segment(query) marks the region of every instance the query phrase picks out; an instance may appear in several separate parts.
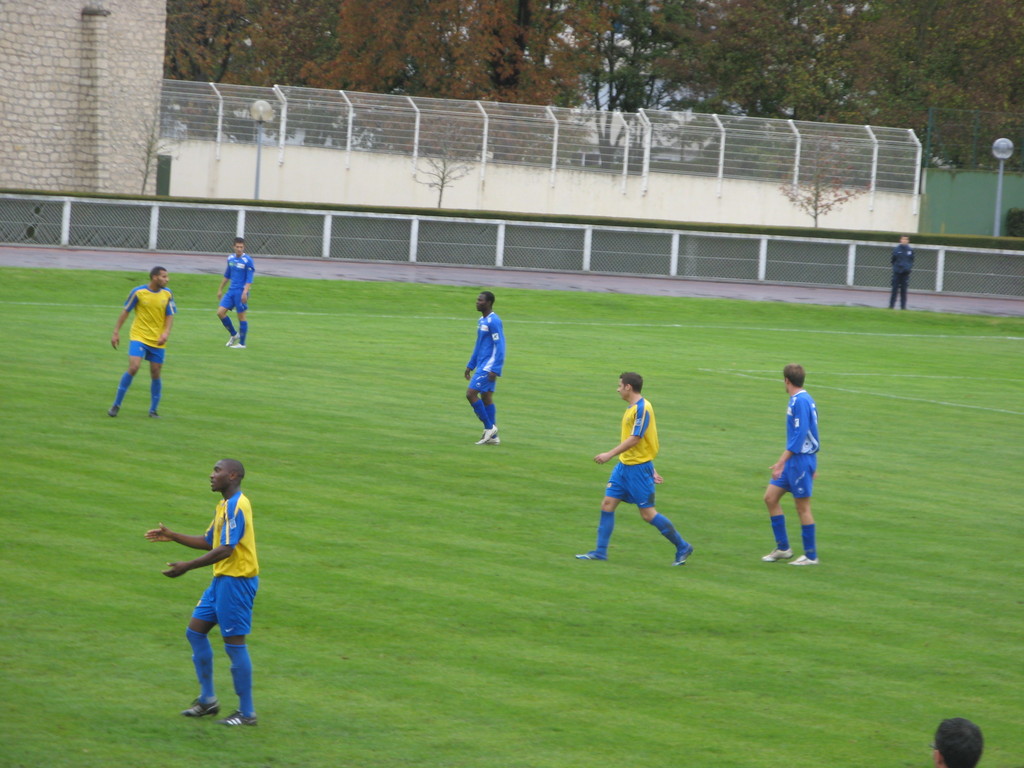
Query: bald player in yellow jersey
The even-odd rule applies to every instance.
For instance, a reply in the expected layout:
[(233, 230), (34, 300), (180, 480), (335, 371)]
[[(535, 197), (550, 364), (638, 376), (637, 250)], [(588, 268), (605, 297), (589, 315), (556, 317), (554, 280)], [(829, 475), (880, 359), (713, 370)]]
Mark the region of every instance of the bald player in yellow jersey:
[(165, 347), (170, 333), (176, 308), (172, 293), (167, 287), (169, 280), (166, 268), (158, 266), (152, 268), (149, 274), (149, 283), (132, 289), (116, 322), (111, 338), (111, 346), (117, 350), (120, 340), (120, 329), (133, 309), (136, 313), (130, 329), (129, 367), (120, 380), (114, 403), (108, 411), (109, 416), (116, 417), (127, 392), (144, 358), (150, 362), (151, 396), (149, 416), (155, 418), (159, 416), (158, 407), (162, 392), (161, 370), (165, 357)]
[(643, 378), (635, 372), (625, 372), (620, 375), (617, 391), (621, 398), (630, 404), (623, 417), (621, 425), (621, 442), (614, 449), (594, 456), (595, 463), (604, 464), (618, 455), (619, 459), (608, 481), (601, 509), (596, 548), (588, 553), (576, 555), (580, 560), (608, 560), (607, 552), (615, 521), (614, 512), (621, 501), (636, 504), (643, 519), (658, 529), (677, 549), (672, 566), (684, 565), (694, 548), (681, 537), (669, 519), (657, 512), (655, 505), (655, 484), (659, 484), (664, 480), (655, 470), (654, 465), (659, 449), (656, 421), (652, 405), (642, 396)]

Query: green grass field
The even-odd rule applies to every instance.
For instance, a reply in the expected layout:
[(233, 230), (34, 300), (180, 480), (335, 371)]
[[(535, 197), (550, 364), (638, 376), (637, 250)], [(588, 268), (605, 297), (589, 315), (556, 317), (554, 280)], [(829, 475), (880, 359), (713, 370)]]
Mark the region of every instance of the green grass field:
[[(253, 298), (249, 349), (225, 350), (226, 335), (214, 316), (217, 277), (171, 274), (179, 309), (164, 371), (163, 419), (148, 420), (148, 375), (141, 371), (117, 420), (105, 416), (127, 357), (109, 347), (109, 334), (124, 297), (144, 274), (0, 269), (0, 649), (0, 766), (465, 768), (928, 767), (932, 732), (942, 718), (964, 715), (980, 724), (987, 740), (983, 768), (1024, 767), (1024, 570), (1021, 565), (1024, 438), (1024, 320), (881, 310), (519, 290), (496, 290), (510, 355), (496, 398), (502, 446), (474, 446), (481, 430), (464, 398), (463, 368), (475, 336), (474, 288), (261, 278)], [(177, 716), (198, 692), (183, 627), (210, 574), (196, 570), (174, 581), (160, 575), (165, 562), (197, 554), (178, 545), (148, 543), (141, 534), (159, 522), (189, 534), (204, 532), (217, 500), (206, 480), (214, 461), (227, 455), (245, 461), (263, 569), (251, 643), (260, 726), (236, 730)], [(688, 565), (671, 569), (672, 547), (630, 507), (621, 506), (609, 563), (579, 562), (572, 555), (591, 549), (608, 468), (591, 459), (616, 444), (623, 404), (614, 390), (622, 370), (639, 370), (657, 412), (662, 446), (658, 506), (697, 547)], [(802, 362), (819, 409), (823, 448), (815, 492), (821, 566), (807, 569), (759, 562), (773, 544), (761, 496), (784, 440), (783, 364)], [(228, 712), (235, 706), (226, 656), (215, 639), (217, 691)], [(799, 544), (799, 527), (787, 496), (791, 538)]]

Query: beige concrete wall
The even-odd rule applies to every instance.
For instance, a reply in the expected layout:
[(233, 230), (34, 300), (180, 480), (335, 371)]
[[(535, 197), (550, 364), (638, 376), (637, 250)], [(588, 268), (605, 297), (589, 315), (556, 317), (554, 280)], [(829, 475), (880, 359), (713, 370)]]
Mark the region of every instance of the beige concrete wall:
[[(645, 194), (640, 177), (631, 177), (624, 183), (621, 175), (559, 170), (554, 176), (546, 169), (490, 164), (482, 170), (478, 164), (444, 191), (443, 207), (452, 209), (602, 216), (678, 221), (757, 225), (812, 226), (812, 219), (789, 202), (775, 184), (680, 175), (651, 174)], [(421, 160), (414, 176), (411, 157), (287, 146), (282, 156), (277, 146), (266, 145), (262, 152), (260, 199), (319, 204), (352, 204), (436, 208), (439, 192), (426, 185), (432, 180), (426, 163)], [(222, 143), (219, 161), (215, 142), (183, 142), (172, 144), (171, 195), (242, 199), (254, 197), (256, 146)], [(918, 231), (917, 197), (889, 192), (860, 196), (818, 222), (821, 227), (892, 231)]]
[[(137, 194), (143, 191), (147, 157), (156, 146), (166, 18), (165, 0), (39, 0), (30, 4), (1, 0), (0, 13), (0, 187)], [(155, 190), (155, 157), (144, 189), (149, 193)]]

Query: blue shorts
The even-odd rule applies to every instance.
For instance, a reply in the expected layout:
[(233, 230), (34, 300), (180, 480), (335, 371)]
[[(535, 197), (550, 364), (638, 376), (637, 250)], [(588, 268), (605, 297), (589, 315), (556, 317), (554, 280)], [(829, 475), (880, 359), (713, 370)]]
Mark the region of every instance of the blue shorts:
[(789, 458), (784, 465), (783, 471), (779, 478), (770, 480), (770, 484), (781, 488), (789, 492), (796, 498), (807, 498), (812, 496), (813, 484), (813, 476), (816, 470), (816, 454), (798, 454)]
[(497, 378), (492, 382), (489, 377), (489, 372), (478, 370), (472, 375), (468, 388), (481, 392), (494, 392), (497, 384)]
[(606, 496), (635, 504), (641, 509), (655, 507), (655, 487), (653, 462), (646, 462), (635, 465), (629, 465), (619, 462), (613, 470), (606, 487)]
[(248, 308), (248, 304), (242, 301), (242, 290), (229, 290), (221, 299), (219, 305), (221, 307), (238, 312), (246, 312)]
[(248, 578), (227, 576), (216, 576), (201, 597), (194, 610), (192, 617), (219, 625), (222, 636), (227, 637), (250, 634), (253, 605), (258, 587), (259, 577)]
[(129, 357), (140, 357), (150, 362), (163, 364), (165, 356), (165, 349), (148, 345), (136, 340), (131, 340), (129, 346)]

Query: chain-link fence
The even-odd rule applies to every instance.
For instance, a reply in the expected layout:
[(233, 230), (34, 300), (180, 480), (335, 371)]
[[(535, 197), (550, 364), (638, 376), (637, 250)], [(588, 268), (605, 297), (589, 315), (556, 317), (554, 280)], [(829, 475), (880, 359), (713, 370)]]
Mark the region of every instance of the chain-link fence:
[(1009, 138), (1017, 149), (1004, 166), (1008, 170), (1024, 172), (1024, 113), (1011, 113), (976, 110), (929, 108), (925, 140), (924, 163), (926, 167), (972, 170), (995, 170), (999, 164), (992, 154), (992, 145), (997, 138)]
[(922, 148), (913, 130), (684, 112), (647, 112), (629, 113), (287, 87), (262, 87), (164, 80), (162, 92), (161, 129), (162, 139), (210, 141), (221, 143), (256, 143), (257, 131), (249, 110), (254, 101), (263, 100), (275, 106), (275, 118), (264, 126), (264, 143), (277, 146), (282, 160), (289, 145), (404, 155), (413, 158), (439, 158), (450, 162), (497, 163), (572, 170), (647, 178), (651, 172), (793, 184), (823, 172), (846, 187), (917, 194)]
[[(249, 249), (262, 257), (326, 258), (608, 273), (702, 279), (880, 288), (889, 286), (891, 246), (865, 242), (620, 227), (220, 205), (108, 200), (0, 194), (0, 243), (224, 254), (235, 235), (245, 235)], [(915, 287), (955, 293), (1024, 297), (1024, 252), (1015, 252), (916, 245)]]

